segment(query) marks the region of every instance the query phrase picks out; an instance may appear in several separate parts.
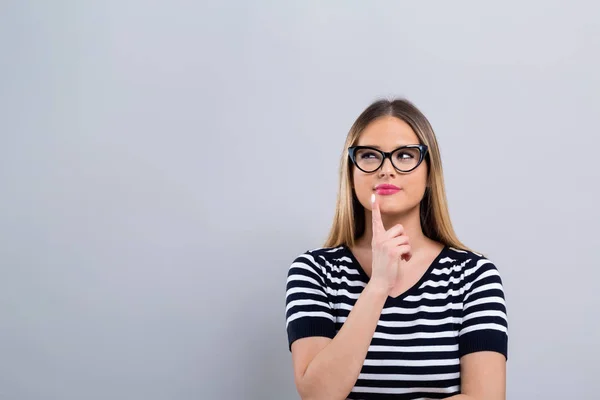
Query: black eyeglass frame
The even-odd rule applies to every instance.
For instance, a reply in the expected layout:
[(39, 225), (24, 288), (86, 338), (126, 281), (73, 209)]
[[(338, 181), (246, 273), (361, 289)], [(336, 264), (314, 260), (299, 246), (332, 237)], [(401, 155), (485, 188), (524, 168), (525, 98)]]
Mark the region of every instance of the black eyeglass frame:
[[(403, 173), (407, 173), (411, 172), (417, 168), (422, 162), (428, 154), (428, 146), (421, 144), (415, 144), (413, 145), (407, 145), (399, 147), (390, 152), (385, 152), (376, 148), (368, 146), (352, 146), (348, 148), (348, 154), (351, 161), (358, 169), (366, 173), (371, 173), (375, 172), (380, 169), (383, 165), (386, 158), (389, 158), (392, 165), (397, 171)], [(419, 159), (416, 165), (412, 168), (408, 170), (404, 170), (400, 169), (394, 164), (393, 160), (392, 155), (398, 151), (407, 148), (419, 148)], [(359, 167), (356, 158), (356, 152), (362, 149), (366, 149), (374, 151), (382, 155), (382, 159), (380, 165), (372, 171), (367, 171)]]

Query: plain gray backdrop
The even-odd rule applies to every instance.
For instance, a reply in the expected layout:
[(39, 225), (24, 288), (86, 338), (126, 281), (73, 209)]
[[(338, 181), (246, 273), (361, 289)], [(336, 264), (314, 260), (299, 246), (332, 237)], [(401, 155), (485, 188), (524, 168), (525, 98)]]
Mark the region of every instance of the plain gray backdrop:
[(360, 112), (376, 98), (399, 96), (413, 100), (431, 120), (441, 147), (450, 211), (459, 238), (497, 263), (504, 281), (510, 322), (508, 399), (597, 399), (600, 322), (597, 297), (599, 276), (599, 204), (600, 6), (594, 1), (466, 2), (252, 1), (244, 2), (140, 1), (4, 1), (0, 8), (0, 400), (187, 399), (297, 399), (285, 330), (285, 281), (288, 267), (298, 253), (322, 245), (333, 217), (339, 158), (347, 131)]

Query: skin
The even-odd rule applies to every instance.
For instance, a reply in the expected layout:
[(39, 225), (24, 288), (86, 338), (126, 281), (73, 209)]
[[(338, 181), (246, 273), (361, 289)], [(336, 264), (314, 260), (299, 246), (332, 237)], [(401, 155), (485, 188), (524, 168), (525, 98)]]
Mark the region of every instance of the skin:
[[(392, 165), (390, 160), (386, 159), (382, 167), (373, 173), (365, 173), (354, 166), (353, 175), (353, 186), (358, 199), (365, 209), (365, 232), (357, 241), (352, 251), (368, 276), (371, 276), (373, 261), (372, 243), (373, 239), (371, 195), (375, 193), (376, 185), (384, 183), (401, 187), (400, 191), (391, 195), (376, 195), (380, 209), (383, 226), (387, 230), (400, 225), (405, 236), (409, 239), (410, 253), (410, 261), (406, 262), (397, 275), (390, 293), (390, 297), (397, 297), (414, 285), (443, 248), (443, 244), (427, 238), (423, 233), (420, 221), (420, 203), (424, 195), (427, 184), (428, 167), (425, 160), (414, 170), (409, 173), (400, 173)], [(411, 144), (419, 144), (418, 137), (407, 123), (395, 117), (383, 117), (372, 122), (361, 134), (357, 145), (375, 147), (385, 151), (391, 151), (401, 146)]]
[[(292, 356), (296, 386), (302, 399), (345, 399), (358, 377), (383, 307), (388, 296), (396, 297), (415, 284), (444, 246), (428, 238), (422, 232), (419, 215), (419, 208), (427, 183), (427, 166), (425, 162), (409, 174), (399, 174), (387, 159), (381, 169), (369, 174), (363, 172), (354, 167), (353, 184), (358, 199), (365, 208), (366, 230), (355, 246), (351, 249), (370, 279), (338, 334), (332, 339), (321, 337), (309, 337), (297, 340), (292, 345)], [(503, 355), (493, 352), (475, 352), (461, 358), (461, 394), (448, 398), (454, 400), (504, 400), (506, 396), (506, 363)], [(378, 147), (386, 152), (406, 144), (419, 144), (418, 138), (408, 124), (394, 117), (383, 117), (372, 122), (362, 133), (357, 144)], [(378, 195), (371, 201), (375, 185), (380, 183), (390, 183), (402, 188), (400, 192), (387, 196)]]

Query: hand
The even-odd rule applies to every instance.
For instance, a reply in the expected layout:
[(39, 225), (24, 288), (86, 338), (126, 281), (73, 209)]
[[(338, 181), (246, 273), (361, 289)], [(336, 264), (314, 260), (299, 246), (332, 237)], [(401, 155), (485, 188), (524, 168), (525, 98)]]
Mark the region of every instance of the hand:
[(412, 256), (408, 238), (405, 234), (404, 229), (400, 224), (394, 226), (386, 231), (383, 225), (379, 205), (374, 193), (371, 198), (372, 206), (372, 267), (371, 282), (381, 285), (389, 292), (396, 285), (402, 260), (409, 261)]

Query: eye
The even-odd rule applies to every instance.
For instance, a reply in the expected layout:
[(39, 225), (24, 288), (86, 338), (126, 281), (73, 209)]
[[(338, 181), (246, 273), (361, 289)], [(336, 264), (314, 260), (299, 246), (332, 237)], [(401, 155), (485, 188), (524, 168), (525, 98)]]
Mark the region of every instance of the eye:
[(369, 159), (378, 158), (380, 157), (378, 153), (371, 151), (368, 150), (364, 150), (359, 153), (359, 158), (364, 159)]
[(400, 160), (409, 160), (414, 158), (416, 156), (410, 152), (406, 151), (401, 151), (399, 152), (398, 152), (396, 157)]

